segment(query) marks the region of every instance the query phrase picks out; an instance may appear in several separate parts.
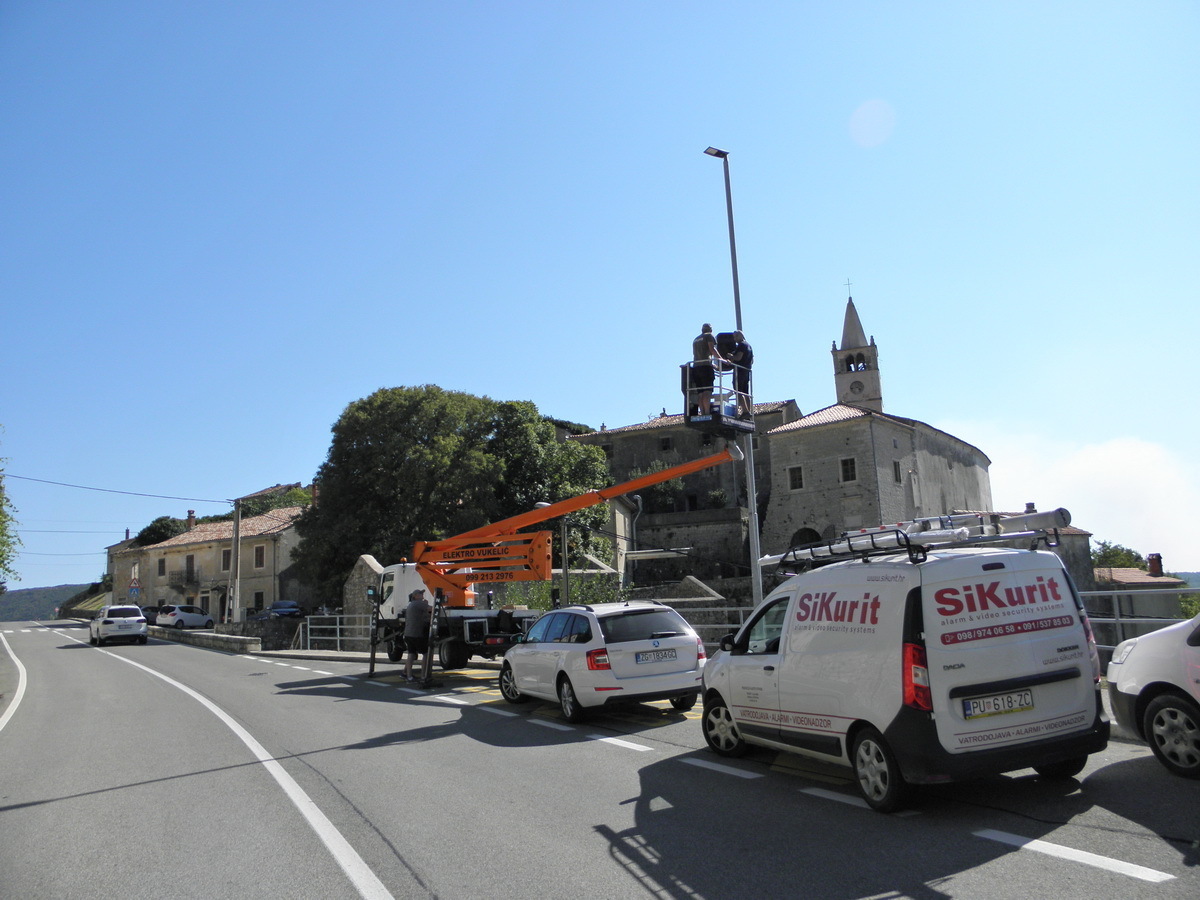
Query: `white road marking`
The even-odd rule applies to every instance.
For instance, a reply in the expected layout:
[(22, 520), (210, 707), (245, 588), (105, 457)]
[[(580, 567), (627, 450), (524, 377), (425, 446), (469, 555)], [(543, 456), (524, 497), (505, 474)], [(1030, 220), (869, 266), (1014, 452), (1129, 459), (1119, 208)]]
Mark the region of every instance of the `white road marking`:
[(991, 829), (983, 829), (972, 833), (976, 836), (1006, 844), (1025, 850), (1037, 852), (1089, 865), (1142, 880), (1156, 883), (1174, 879), (1175, 876), (1134, 864), (1040, 840), (1026, 838), (1021, 836)]
[[(803, 788), (800, 792), (809, 795), (865, 809), (871, 809), (863, 798), (819, 788)], [(921, 814), (916, 810), (902, 810), (892, 814), (896, 817), (913, 817)]]
[(572, 726), (539, 718), (530, 718), (529, 721), (534, 724), (560, 731), (570, 732), (575, 730)]
[(597, 734), (587, 735), (590, 739), (609, 743), (618, 746), (638, 751), (649, 751), (653, 748), (613, 737)]
[(761, 773), (757, 773), (713, 762), (708, 760), (691, 757), (686, 757), (679, 760), (683, 763), (747, 779), (753, 779), (763, 777)]
[(518, 717), (517, 713), (487, 705), (478, 705), (473, 708), (478, 710), (506, 717)]
[(393, 896), (340, 832), (300, 786), (251, 734), (223, 710), (198, 692), (160, 672), (125, 657), (103, 650), (99, 652), (138, 668), (162, 680), (193, 698), (217, 717), (239, 738), (276, 781), (323, 843), (364, 900), (393, 900)]
[(315, 674), (327, 676), (331, 676), (335, 673), (318, 670), (313, 670)]
[[(0, 640), (8, 654), (13, 659), (18, 671), (18, 686), (8, 707), (0, 717), (0, 732), (4, 729), (7, 723), (15, 713), (23, 698), (26, 689), (27, 677), (25, 668), (12, 650), (7, 640), (0, 636)], [(12, 633), (7, 631), (4, 633)]]

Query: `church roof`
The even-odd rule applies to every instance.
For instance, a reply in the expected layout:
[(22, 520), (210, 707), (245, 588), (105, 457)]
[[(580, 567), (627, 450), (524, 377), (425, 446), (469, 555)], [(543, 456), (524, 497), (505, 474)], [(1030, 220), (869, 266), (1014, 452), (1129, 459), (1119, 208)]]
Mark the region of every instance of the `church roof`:
[(990, 458), (980, 449), (957, 437), (918, 420), (898, 416), (862, 407), (845, 404), (835, 404), (803, 416), (795, 421), (778, 426), (767, 433), (771, 435), (776, 435), (853, 420), (873, 417), (912, 428), (919, 426), (945, 435), (953, 440), (978, 452), (990, 463)]
[(840, 348), (842, 350), (866, 347), (868, 344), (866, 336), (855, 307), (851, 296), (848, 300), (845, 316)]
[[(682, 414), (672, 415), (664, 414), (655, 417), (645, 422), (614, 428), (606, 428), (601, 431), (588, 433), (592, 435), (601, 434), (626, 433), (635, 431), (655, 429), (685, 425), (685, 418)], [(791, 401), (770, 401), (772, 402), (755, 403), (753, 411), (755, 416), (779, 411)], [(580, 437), (585, 435), (571, 436)]]

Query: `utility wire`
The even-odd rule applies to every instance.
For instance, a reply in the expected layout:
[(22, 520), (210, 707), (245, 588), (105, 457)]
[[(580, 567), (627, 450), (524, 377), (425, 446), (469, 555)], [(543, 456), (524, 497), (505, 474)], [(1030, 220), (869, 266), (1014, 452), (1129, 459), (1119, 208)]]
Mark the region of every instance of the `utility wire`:
[(209, 503), (220, 503), (227, 504), (233, 502), (229, 500), (218, 500), (203, 498), (193, 498), (126, 491), (79, 485), (17, 475), (6, 472), (3, 477), (76, 489), (158, 499), (178, 500), (186, 502)]

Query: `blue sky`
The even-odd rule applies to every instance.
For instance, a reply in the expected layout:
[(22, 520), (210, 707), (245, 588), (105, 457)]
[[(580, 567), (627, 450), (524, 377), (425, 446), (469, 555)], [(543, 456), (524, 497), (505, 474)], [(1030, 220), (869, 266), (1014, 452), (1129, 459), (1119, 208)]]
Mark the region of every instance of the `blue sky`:
[[(3, 336), (0, 448), (24, 543), (18, 588), (93, 580), (104, 570), (103, 547), (160, 515), (223, 512), (216, 500), (314, 476), (344, 406), (380, 387), (425, 384), (536, 403), (543, 413), (599, 427), (630, 424), (680, 407), (677, 370), (701, 321), (734, 327), (721, 162), (702, 154), (710, 144), (730, 151), (744, 326), (754, 346), (757, 400), (795, 399), (805, 413), (834, 402), (830, 344), (840, 337), (848, 280), (865, 329), (878, 341), (886, 411), (926, 421), (982, 448), (991, 458), (996, 508), (1066, 506), (1095, 537), (1162, 554), (1168, 570), (1200, 570), (1191, 522), (1200, 500), (1195, 384), (1200, 187), (1200, 7), (1190, 2), (885, 3), (177, 2), (8, 0), (0, 9), (0, 287)], [(178, 498), (171, 500), (62, 488), (27, 478)]]

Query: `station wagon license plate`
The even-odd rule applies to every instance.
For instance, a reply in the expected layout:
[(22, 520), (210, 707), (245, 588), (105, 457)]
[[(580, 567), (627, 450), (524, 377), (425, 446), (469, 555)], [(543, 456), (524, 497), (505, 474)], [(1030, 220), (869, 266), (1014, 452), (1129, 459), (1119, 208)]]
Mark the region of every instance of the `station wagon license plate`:
[(673, 649), (657, 650), (639, 652), (635, 654), (635, 661), (637, 664), (650, 663), (677, 659), (677, 651)]
[(964, 719), (973, 719), (1004, 714), (1029, 711), (1035, 708), (1031, 689), (1016, 691), (963, 700)]

